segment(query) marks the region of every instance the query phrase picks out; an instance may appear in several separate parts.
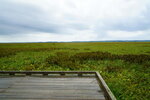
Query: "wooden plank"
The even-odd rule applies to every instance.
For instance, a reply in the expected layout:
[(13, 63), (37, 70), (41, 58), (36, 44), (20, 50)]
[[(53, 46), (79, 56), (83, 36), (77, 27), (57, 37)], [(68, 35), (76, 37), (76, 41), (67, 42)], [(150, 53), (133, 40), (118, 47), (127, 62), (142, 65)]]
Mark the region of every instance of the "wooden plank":
[(16, 84), (21, 86), (21, 85), (25, 86), (26, 85), (30, 86), (28, 85), (33, 86), (42, 85), (47, 86), (55, 84), (56, 85), (63, 85), (61, 86), (65, 85), (70, 86), (76, 85), (79, 86), (83, 86), (87, 85), (88, 86), (92, 86), (96, 85), (99, 86), (97, 84), (93, 83), (88, 83), (90, 84), (84, 83), (66, 83), (62, 82), (62, 83), (53, 82), (51, 83), (16, 83)]
[[(34, 94), (46, 94), (44, 95), (49, 94), (49, 95), (52, 94), (56, 95), (57, 94), (58, 95), (63, 94), (69, 95), (73, 95), (77, 94), (78, 95), (82, 94), (89, 95), (103, 95), (102, 90), (101, 92), (93, 90), (80, 90), (82, 89), (78, 90), (72, 90), (74, 89), (70, 90), (53, 90), (55, 89), (51, 90), (45, 90), (41, 89), (41, 90), (27, 89), (19, 90), (9, 89), (11, 90), (6, 90), (2, 92), (1, 93), (0, 95), (9, 94), (9, 95), (14, 94), (19, 94), (17, 95), (21, 94), (20, 95), (23, 93), (24, 94), (31, 94), (29, 93)], [(60, 94), (58, 94), (56, 93), (58, 93)]]
[[(91, 95), (92, 96), (89, 91), (94, 90), (92, 91), (96, 91), (96, 93), (104, 94), (107, 100), (116, 100), (115, 96), (112, 93), (105, 82), (101, 76), (98, 72), (90, 71), (85, 71), (87, 72), (81, 71), (41, 71), (0, 71), (0, 93), (8, 93), (12, 91), (18, 93), (17, 90), (18, 88), (19, 93), (22, 91), (23, 94), (24, 92), (20, 89), (24, 88), (22, 89), (26, 90), (25, 94), (28, 91), (33, 91), (30, 89), (34, 89), (34, 91), (37, 91), (39, 89), (44, 89), (48, 92), (49, 89), (53, 91), (58, 90), (57, 92), (61, 90), (67, 91), (71, 91), (66, 93), (70, 94), (68, 93), (74, 94), (74, 92), (70, 92), (74, 90), (79, 91), (81, 92), (75, 95), (80, 95), (83, 93), (80, 91), (88, 91), (84, 94), (88, 96)], [(32, 76), (33, 77), (29, 77), (23, 76), (25, 77), (19, 76), (16, 77), (14, 76), (18, 74), (22, 74), (30, 76)], [(94, 80), (92, 79), (95, 75), (97, 79), (98, 80), (94, 79)], [(85, 78), (84, 80), (85, 76), (89, 77), (86, 80)], [(60, 98), (50, 98), (53, 99), (60, 99)], [(12, 79), (11, 80), (9, 75), (11, 75)], [(72, 76), (77, 76), (74, 78), (70, 76)], [(54, 92), (50, 92), (50, 93), (54, 94), (53, 93)], [(71, 97), (68, 99), (71, 100)], [(82, 98), (78, 98), (76, 99), (80, 99)], [(83, 98), (81, 99), (85, 99), (87, 98)], [(58, 93), (54, 93), (55, 94), (57, 94)], [(92, 78), (90, 77), (93, 76)], [(101, 88), (98, 87), (100, 86)], [(10, 98), (5, 98), (8, 99)], [(31, 98), (26, 98), (29, 99)], [(102, 87), (102, 91), (101, 89)], [(53, 96), (55, 97), (55, 95)], [(5, 99), (4, 97), (3, 99)], [(96, 97), (95, 99), (97, 99)], [(99, 97), (98, 99), (100, 99)], [(92, 100), (94, 100), (93, 98)], [(66, 77), (68, 78), (65, 78)], [(13, 84), (10, 84), (11, 83)]]
[[(48, 86), (27, 86), (21, 87), (23, 86), (16, 86), (12, 88), (14, 89), (18, 89), (18, 90), (23, 88), (28, 89), (30, 90), (31, 88), (38, 91), (39, 90), (43, 89), (46, 90), (50, 90), (48, 89), (55, 90), (73, 90), (71, 89), (76, 90), (82, 90), (80, 89), (85, 90), (91, 90), (100, 91), (102, 90), (98, 88), (100, 87), (94, 87), (80, 86), (70, 86), (72, 87), (65, 86), (61, 87), (63, 86), (54, 86), (56, 85), (52, 86), (54, 85), (50, 86), (46, 87)], [(8, 88), (2, 88), (4, 89), (1, 88), (0, 90), (6, 89)]]
[(97, 99), (101, 99), (105, 100), (104, 96), (98, 95), (93, 95), (95, 96), (89, 95), (63, 95), (65, 94), (61, 95), (60, 94), (58, 95), (54, 94), (56, 95), (49, 95), (37, 94), (39, 95), (35, 94), (30, 95), (26, 94), (19, 95), (15, 94), (17, 95), (4, 95), (0, 96), (1, 99), (5, 99), (3, 98), (8, 99), (61, 99), (59, 100), (64, 99), (77, 99), (75, 100), (82, 99), (80, 100), (85, 99), (91, 99), (92, 100)]
[(88, 100), (103, 100), (105, 99), (103, 93), (99, 87), (95, 78), (56, 78), (41, 78), (29, 76), (25, 77), (16, 77), (4, 78), (0, 78), (1, 79), (0, 84), (0, 86), (5, 87), (4, 89), (0, 89), (0, 98), (3, 99), (40, 99), (51, 99), (58, 100), (56, 99), (72, 100), (70, 99), (81, 100), (83, 99)]
[(96, 71), (96, 75), (98, 80), (100, 84), (100, 86), (103, 90), (105, 94), (106, 99), (111, 100), (116, 100), (115, 96), (113, 94), (103, 79), (101, 75), (97, 72)]
[(17, 80), (21, 80), (19, 79), (24, 78), (25, 81), (25, 79), (28, 80), (33, 80), (31, 79), (38, 80), (57, 80), (55, 81), (64, 80), (81, 80), (82, 82), (82, 78), (85, 80), (96, 80), (95, 77), (65, 77), (67, 78), (63, 77), (57, 77), (53, 78), (49, 77), (33, 77), (33, 76), (31, 77), (29, 76), (30, 77), (26, 76), (19, 77), (15, 76), (11, 79), (9, 78), (12, 76), (7, 76), (9, 77), (1, 77), (1, 80), (7, 80), (8, 79), (9, 80), (14, 80), (12, 81)]
[[(104, 100), (105, 99), (92, 99), (88, 98), (84, 99), (83, 98), (81, 99), (77, 99), (71, 98), (67, 99), (69, 98), (62, 99), (62, 97), (61, 100)], [(12, 98), (10, 98), (12, 99), (8, 98), (1, 98), (1, 100), (17, 100)], [(37, 98), (35, 99), (27, 99), (23, 98), (20, 100), (42, 100)], [(60, 100), (60, 99), (54, 98), (56, 99), (54, 99), (50, 98), (52, 99), (41, 99), (44, 100)], [(19, 99), (18, 98), (18, 100), (19, 100)]]
[[(63, 99), (61, 98), (61, 100), (104, 100), (105, 99), (98, 99), (100, 98), (96, 99), (92, 99), (88, 98), (84, 99), (85, 98), (80, 99), (79, 97), (79, 99), (69, 98), (70, 99), (67, 98)], [(23, 98), (20, 100), (42, 100), (37, 98), (35, 99), (27, 99)], [(11, 99), (5, 98), (1, 98), (1, 100), (17, 100), (12, 98)], [(60, 99), (54, 98), (56, 99), (54, 99), (50, 98), (52, 99), (41, 99), (44, 100), (60, 100)]]

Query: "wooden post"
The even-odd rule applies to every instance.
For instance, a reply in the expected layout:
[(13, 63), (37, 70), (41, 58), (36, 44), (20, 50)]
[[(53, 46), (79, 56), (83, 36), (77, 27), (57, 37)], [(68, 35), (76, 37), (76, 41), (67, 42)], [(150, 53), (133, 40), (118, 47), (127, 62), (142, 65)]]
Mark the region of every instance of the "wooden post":
[(9, 73), (10, 76), (14, 76), (16, 74), (14, 73)]
[(78, 73), (78, 76), (81, 77), (82, 77), (82, 73)]
[(27, 76), (31, 76), (31, 73), (26, 73)]
[(61, 76), (65, 76), (65, 73), (60, 73)]
[(48, 73), (43, 73), (43, 76), (48, 76)]

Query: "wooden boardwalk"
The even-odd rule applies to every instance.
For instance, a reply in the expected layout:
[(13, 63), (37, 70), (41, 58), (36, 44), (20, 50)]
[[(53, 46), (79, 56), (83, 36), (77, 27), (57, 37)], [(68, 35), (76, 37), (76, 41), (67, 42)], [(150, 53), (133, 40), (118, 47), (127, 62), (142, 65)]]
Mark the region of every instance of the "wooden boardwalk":
[[(67, 76), (65, 72), (63, 73), (59, 73), (61, 75), (50, 75), (46, 73), (42, 74), (44, 76), (36, 75), (30, 75), (34, 73), (24, 73), (27, 75), (14, 75), (17, 73), (10, 73), (4, 72), (6, 73), (0, 72), (2, 74), (9, 74), (7, 75), (1, 75), (0, 78), (0, 100), (108, 100), (115, 100), (115, 96), (114, 98), (110, 90), (104, 89), (103, 90), (103, 86), (100, 86), (101, 84), (95, 75), (98, 75), (96, 74), (90, 73), (85, 73), (85, 75), (82, 74), (84, 73), (77, 73), (77, 74), (68, 72), (69, 75)], [(57, 74), (58, 73), (53, 73), (53, 74)], [(37, 73), (35, 74), (39, 74), (41, 73)], [(108, 93), (105, 92), (108, 91)]]

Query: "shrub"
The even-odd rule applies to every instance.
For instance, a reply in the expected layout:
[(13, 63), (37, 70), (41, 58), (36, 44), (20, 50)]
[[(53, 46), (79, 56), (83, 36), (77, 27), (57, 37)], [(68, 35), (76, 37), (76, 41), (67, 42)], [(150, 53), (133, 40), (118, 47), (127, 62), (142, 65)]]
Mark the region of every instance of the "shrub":
[(73, 56), (73, 58), (83, 61), (81, 60), (98, 60), (111, 59), (113, 58), (113, 55), (111, 53), (105, 52), (101, 52), (97, 51), (99, 52), (88, 52), (78, 53)]
[(109, 72), (107, 73), (114, 72), (121, 72), (123, 68), (122, 68), (119, 66), (106, 66), (104, 69), (104, 71)]
[(46, 59), (46, 64), (49, 65), (57, 65), (62, 67), (69, 68), (71, 70), (77, 69), (80, 68), (78, 64), (75, 59), (71, 59), (73, 58), (67, 54), (69, 53), (61, 52), (57, 52), (56, 55), (58, 56), (51, 56)]
[[(126, 62), (134, 63), (138, 63), (140, 64), (150, 60), (150, 56), (146, 55), (130, 55), (132, 54), (124, 55), (117, 55), (106, 52), (88, 52), (76, 53), (76, 54), (71, 56), (71, 55), (66, 52), (58, 52), (57, 51), (56, 56), (51, 56), (46, 59), (46, 63), (49, 65), (55, 65), (59, 66), (66, 67), (72, 70), (75, 69), (79, 69), (79, 65), (83, 64), (84, 61), (91, 60), (113, 60), (120, 59), (125, 61)], [(119, 71), (119, 67), (109, 66), (107, 66), (106, 71), (110, 72), (113, 71)]]
[(146, 55), (142, 54), (138, 55), (129, 54), (127, 55), (121, 55), (120, 54), (119, 59), (123, 60), (127, 62), (134, 63), (139, 63), (140, 64), (145, 62), (150, 61), (150, 55)]

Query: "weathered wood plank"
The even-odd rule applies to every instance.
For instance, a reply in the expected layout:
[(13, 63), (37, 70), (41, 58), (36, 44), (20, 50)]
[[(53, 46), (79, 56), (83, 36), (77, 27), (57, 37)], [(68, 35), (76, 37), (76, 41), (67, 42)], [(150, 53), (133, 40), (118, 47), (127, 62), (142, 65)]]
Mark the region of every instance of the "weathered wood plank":
[[(28, 90), (32, 89), (37, 90), (37, 91), (41, 89), (47, 90), (51, 90), (49, 89), (54, 90), (73, 90), (71, 89), (76, 90), (82, 90), (80, 89), (85, 90), (91, 90), (100, 91), (102, 90), (98, 88), (100, 87), (93, 87), (81, 86), (77, 87), (75, 86), (69, 87), (65, 86), (61, 87), (63, 86), (48, 86), (50, 87), (45, 86), (41, 86), (37, 87), (38, 86), (34, 87), (36, 86), (23, 86), (25, 87), (20, 86), (16, 86), (12, 88), (14, 89), (18, 89), (18, 90), (23, 88), (30, 89)], [(1, 90), (7, 89), (5, 88), (1, 89), (3, 88), (0, 89)]]
[(72, 96), (68, 95), (59, 95), (61, 96), (57, 95), (52, 95), (54, 96), (48, 95), (38, 95), (40, 94), (36, 95), (30, 95), (26, 94), (28, 95), (6, 95), (0, 96), (1, 99), (5, 99), (3, 98), (8, 99), (61, 99), (59, 100), (64, 99), (76, 99), (74, 100), (82, 99), (80, 100), (85, 99), (91, 99), (89, 100), (100, 99), (105, 100), (104, 96), (96, 95), (97, 96), (88, 95), (90, 96), (84, 95), (79, 95), (81, 96), (75, 95), (70, 95)]
[[(116, 99), (101, 76), (98, 72), (90, 71), (82, 72), (84, 71), (45, 71), (0, 71), (0, 100), (17, 100), (21, 99), (26, 100), (24, 99), (31, 100), (41, 100), (39, 99), (48, 100), (75, 100), (106, 100), (104, 99), (111, 100), (116, 100)], [(40, 97), (44, 95), (44, 98)]]
[(4, 78), (0, 78), (0, 98), (3, 99), (43, 99), (51, 99), (55, 100), (59, 99), (70, 100), (76, 99), (74, 100), (102, 100), (100, 99), (104, 100), (105, 99), (102, 91), (97, 83), (97, 80), (94, 78), (45, 78), (28, 76), (26, 77), (16, 77)]
[[(103, 100), (105, 99), (89, 99), (91, 98), (83, 99), (76, 99), (72, 98), (66, 99), (68, 98), (63, 99), (61, 98), (61, 100)], [(10, 98), (12, 99), (5, 98), (1, 98), (1, 100), (18, 100), (20, 99), (16, 99)], [(35, 99), (27, 99), (23, 98), (20, 100), (42, 100), (37, 98)], [(56, 99), (41, 99), (44, 100), (60, 100), (60, 99), (54, 98)]]
[(65, 93), (70, 94), (68, 93), (81, 94), (79, 93), (84, 94), (94, 94), (92, 95), (97, 94), (103, 94), (101, 92), (103, 91), (95, 90), (96, 91), (90, 90), (84, 90), (80, 89), (76, 90), (73, 89), (67, 90), (68, 89), (64, 90), (66, 89), (63, 90), (59, 89), (61, 90), (49, 89), (50, 90), (46, 89), (48, 90), (40, 89), (42, 90), (27, 89), (22, 89), (24, 90), (20, 89), (21, 90), (15, 89), (10, 89), (8, 90), (7, 90), (3, 92), (2, 93), (2, 94), (7, 93), (19, 93), (17, 94), (22, 93), (31, 93), (29, 92), (34, 93), (45, 93), (43, 94), (49, 93), (47, 94), (54, 93), (60, 93), (63, 94), (63, 93), (67, 94)]

